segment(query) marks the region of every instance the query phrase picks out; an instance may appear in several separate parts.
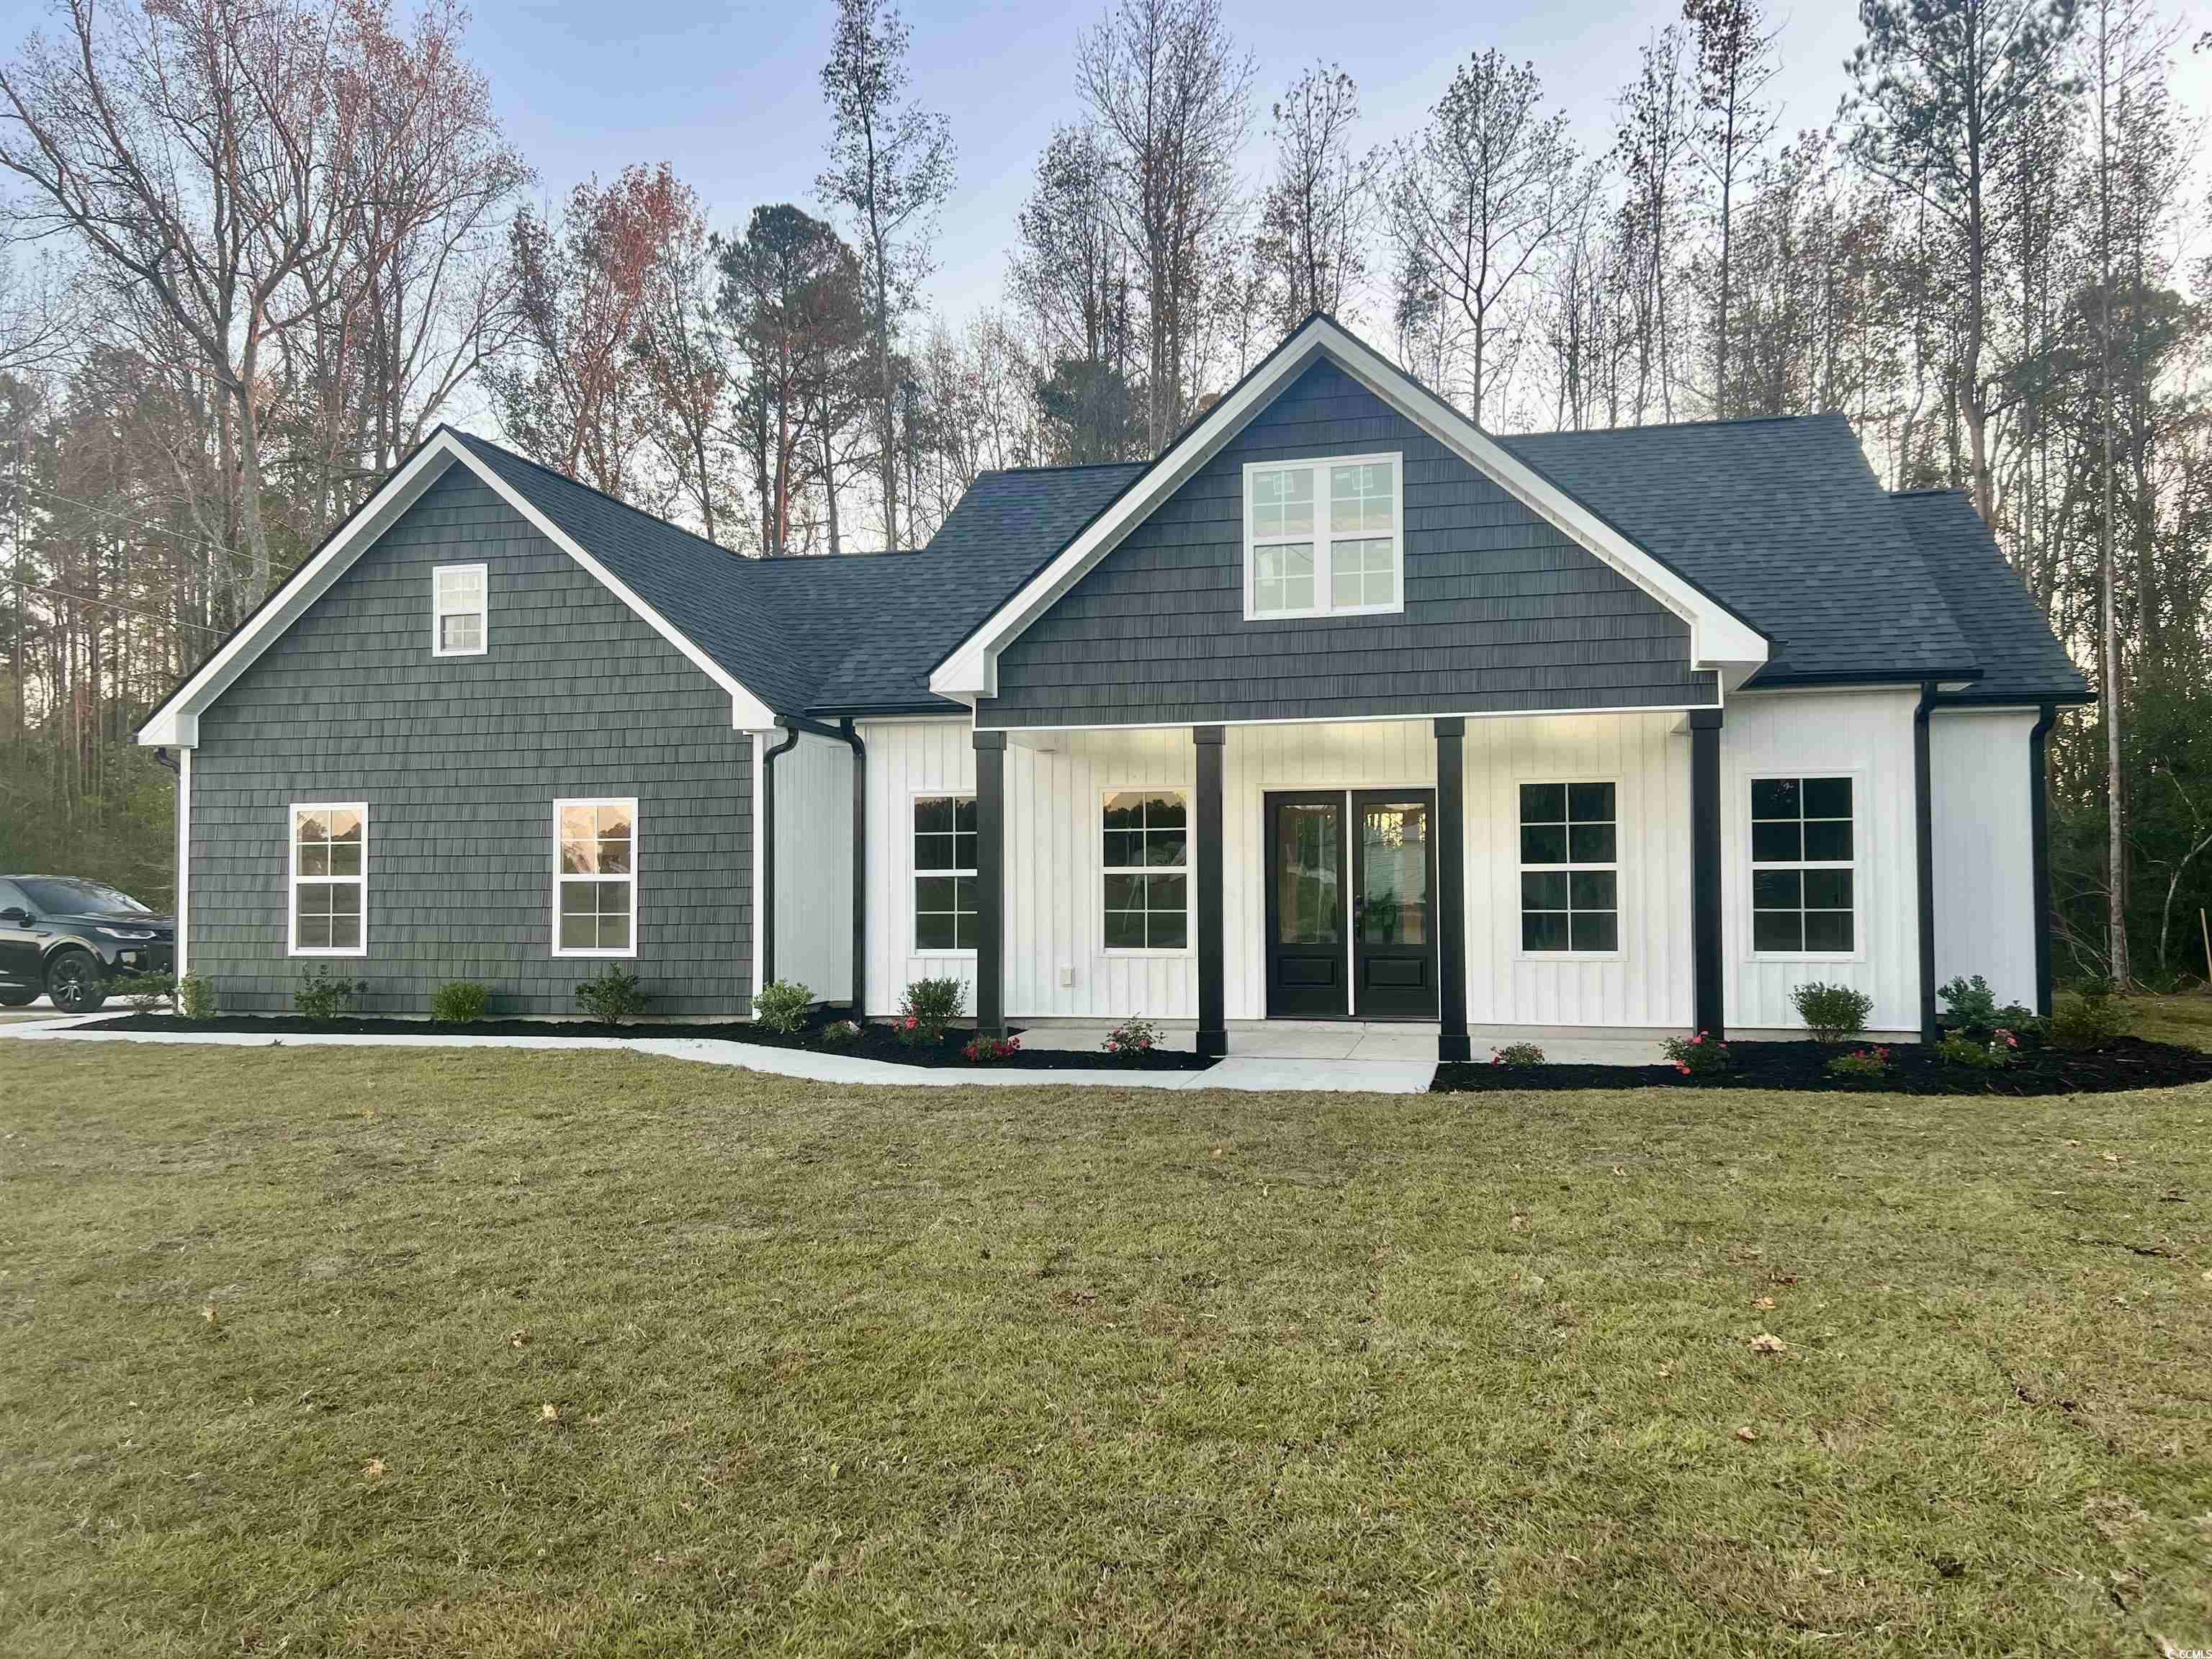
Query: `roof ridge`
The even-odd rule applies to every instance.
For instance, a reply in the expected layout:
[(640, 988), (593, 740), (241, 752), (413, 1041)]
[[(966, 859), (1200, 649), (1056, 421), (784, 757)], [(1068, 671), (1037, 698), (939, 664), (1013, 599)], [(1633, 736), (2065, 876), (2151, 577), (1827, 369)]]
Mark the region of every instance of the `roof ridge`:
[(1819, 410), (1808, 413), (1790, 413), (1645, 422), (1625, 426), (1553, 428), (1542, 431), (1491, 434), (1500, 441), (1510, 443), (1523, 438), (1585, 436), (1643, 432), (1669, 431), (1817, 421), (1833, 418), (1850, 419), (1842, 410)]
[(1003, 475), (1073, 472), (1122, 468), (1133, 466), (1148, 467), (1155, 458), (1139, 459), (1096, 463), (1026, 465), (985, 469), (986, 473)]
[(550, 477), (596, 496), (617, 507), (681, 535), (728, 558), (744, 563), (750, 558), (674, 521), (648, 511), (491, 440), (441, 423), (442, 427), (463, 442), (473, 446), (481, 445)]
[(1959, 485), (1924, 486), (1892, 489), (1887, 492), (1893, 499), (1917, 496), (1927, 496), (1948, 495), (1967, 495), (1971, 493), (1966, 486)]

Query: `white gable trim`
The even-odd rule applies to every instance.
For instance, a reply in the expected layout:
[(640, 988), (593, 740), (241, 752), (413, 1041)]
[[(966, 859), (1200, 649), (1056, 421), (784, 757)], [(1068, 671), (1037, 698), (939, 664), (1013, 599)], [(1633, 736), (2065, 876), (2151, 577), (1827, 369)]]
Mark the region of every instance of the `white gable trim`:
[(1209, 459), (1280, 391), (1317, 359), (1326, 356), (1497, 484), (1680, 617), (1690, 627), (1692, 666), (1720, 671), (1724, 684), (1736, 684), (1768, 659), (1765, 636), (1624, 536), (1330, 319), (1310, 319), (1267, 364), (1215, 406), (1109, 507), (933, 670), (929, 684), (933, 693), (965, 702), (996, 695), (996, 656)]
[(552, 522), (449, 432), (441, 428), (228, 640), (148, 718), (137, 734), (140, 744), (190, 749), (198, 745), (197, 718), (295, 622), (455, 463), (464, 465), (558, 548), (569, 556), (732, 698), (732, 726), (744, 728), (771, 726), (775, 714), (763, 702)]

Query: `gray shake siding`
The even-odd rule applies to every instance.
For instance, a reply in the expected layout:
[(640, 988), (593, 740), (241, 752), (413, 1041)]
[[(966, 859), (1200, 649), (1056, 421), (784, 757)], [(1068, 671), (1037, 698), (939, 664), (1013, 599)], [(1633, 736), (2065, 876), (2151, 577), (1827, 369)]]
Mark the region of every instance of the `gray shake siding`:
[[(979, 706), (978, 725), (997, 726), (1305, 719), (1347, 716), (1707, 704), (1717, 700), (1712, 675), (1691, 671), (1686, 625), (1334, 366), (1322, 361), (1309, 369), (999, 657), (999, 696)], [(1407, 605), (1402, 614), (1248, 623), (1243, 617), (1243, 468), (1247, 462), (1397, 451), (1404, 456)]]
[[(471, 978), (490, 984), (498, 1013), (576, 1014), (573, 988), (606, 962), (551, 957), (552, 801), (564, 796), (638, 798), (638, 959), (632, 963), (663, 1013), (737, 1017), (747, 1005), (750, 967), (751, 757), (748, 735), (732, 730), (730, 696), (466, 471), (456, 465), (202, 716), (191, 771), (189, 970), (213, 978), (228, 1010), (283, 1011), (308, 960), (287, 956), (288, 806), (295, 801), (368, 803), (368, 956), (329, 959), (335, 972), (368, 981), (368, 1012), (422, 1012), (438, 982)], [(489, 565), (489, 653), (433, 659), (429, 647), (432, 568), (453, 562)]]

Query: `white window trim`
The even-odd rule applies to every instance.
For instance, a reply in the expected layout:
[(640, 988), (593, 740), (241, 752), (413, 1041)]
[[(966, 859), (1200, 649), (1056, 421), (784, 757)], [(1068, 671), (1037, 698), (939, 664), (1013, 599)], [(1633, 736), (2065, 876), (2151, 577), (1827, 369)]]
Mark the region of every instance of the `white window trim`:
[(975, 947), (922, 947), (918, 938), (916, 883), (924, 877), (956, 877), (964, 875), (975, 879), (976, 871), (954, 868), (922, 871), (915, 862), (915, 807), (921, 799), (978, 799), (977, 791), (972, 784), (965, 787), (951, 786), (914, 788), (908, 793), (902, 830), (908, 878), (905, 886), (905, 920), (910, 957), (973, 960), (977, 954)]
[[(487, 654), (489, 645), (489, 584), (488, 564), (439, 565), (432, 569), (431, 653), (434, 657), (459, 657)], [(478, 579), (479, 603), (472, 613), (469, 609), (447, 609), (441, 598), (441, 576), (447, 572), (474, 572)], [(442, 620), (447, 617), (475, 614), (479, 617), (478, 644), (471, 648), (445, 648), (442, 644)]]
[[(641, 944), (641, 925), (637, 885), (641, 854), (641, 822), (636, 797), (558, 798), (553, 802), (550, 829), (550, 865), (552, 875), (549, 939), (551, 956), (557, 958), (636, 959)], [(626, 881), (630, 888), (630, 945), (625, 949), (565, 949), (560, 942), (562, 886), (568, 881)], [(561, 826), (562, 812), (569, 807), (625, 806), (630, 814), (630, 870), (627, 874), (567, 873), (561, 869)]]
[[(1406, 608), (1406, 509), (1401, 452), (1244, 463), (1242, 478), (1242, 538), (1243, 554), (1243, 615), (1246, 621), (1276, 621), (1401, 613)], [(1384, 605), (1336, 606), (1332, 604), (1334, 538), (1328, 528), (1328, 498), (1327, 471), (1332, 466), (1384, 464), (1391, 467), (1397, 526), (1393, 533), (1395, 602)], [(1256, 611), (1254, 601), (1255, 576), (1254, 489), (1256, 474), (1302, 467), (1314, 472), (1314, 544), (1316, 606), (1308, 609)], [(1375, 539), (1365, 533), (1342, 538), (1346, 541)]]
[[(288, 875), (287, 895), (288, 956), (297, 957), (364, 957), (368, 955), (369, 932), (368, 878), (369, 865), (370, 820), (366, 801), (346, 802), (296, 802), (287, 805), (286, 819)], [(301, 877), (299, 868), (298, 817), (301, 812), (351, 811), (359, 813), (362, 828), (362, 871), (357, 877)], [(298, 939), (298, 893), (302, 884), (327, 886), (351, 884), (358, 888), (360, 902), (361, 944), (356, 949), (301, 948)]]
[[(1195, 896), (1194, 844), (1191, 787), (1186, 783), (1160, 785), (1123, 784), (1099, 789), (1094, 813), (1092, 847), (1099, 858), (1094, 889), (1097, 897), (1094, 915), (1100, 955), (1117, 958), (1184, 958), (1195, 953)], [(1182, 947), (1111, 947), (1106, 944), (1105, 878), (1110, 874), (1179, 873), (1185, 878), (1185, 945)], [(1182, 802), (1186, 818), (1184, 863), (1179, 866), (1132, 866), (1107, 865), (1104, 860), (1104, 816), (1107, 804), (1114, 795), (1127, 793), (1174, 795)]]
[[(1509, 784), (1516, 860), (1514, 897), (1514, 957), (1527, 963), (1623, 962), (1627, 957), (1626, 919), (1629, 913), (1628, 882), (1621, 855), (1622, 822), (1626, 802), (1626, 781), (1619, 777), (1593, 776), (1512, 778)], [(1615, 857), (1611, 863), (1575, 862), (1530, 865), (1521, 860), (1521, 787), (1559, 785), (1571, 788), (1577, 784), (1609, 784), (1613, 787)], [(1521, 875), (1528, 872), (1570, 874), (1577, 872), (1612, 872), (1615, 877), (1616, 947), (1604, 951), (1527, 950), (1522, 924), (1526, 908), (1521, 901)]]
[[(1816, 963), (1856, 963), (1866, 960), (1866, 922), (1864, 887), (1856, 855), (1861, 848), (1867, 818), (1860, 808), (1867, 799), (1865, 774), (1854, 769), (1808, 765), (1794, 769), (1749, 771), (1741, 775), (1739, 806), (1742, 815), (1744, 866), (1743, 912), (1747, 959), (1760, 962)], [(1850, 781), (1852, 793), (1851, 840), (1854, 857), (1849, 860), (1803, 860), (1763, 864), (1755, 860), (1751, 795), (1758, 781), (1844, 778)], [(1852, 875), (1852, 950), (1846, 952), (1759, 951), (1756, 945), (1755, 876), (1759, 871), (1850, 871)]]

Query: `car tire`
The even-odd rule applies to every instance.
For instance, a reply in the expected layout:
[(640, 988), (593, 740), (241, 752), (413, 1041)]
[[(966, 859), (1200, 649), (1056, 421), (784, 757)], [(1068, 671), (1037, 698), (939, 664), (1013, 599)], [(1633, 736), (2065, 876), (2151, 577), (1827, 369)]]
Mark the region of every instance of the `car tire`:
[(0, 988), (0, 1007), (21, 1007), (28, 1006), (35, 1001), (42, 993), (37, 987), (15, 988)]
[(106, 988), (98, 961), (88, 951), (73, 949), (59, 951), (48, 963), (46, 975), (46, 993), (58, 1012), (72, 1015), (95, 1012), (106, 1000)]

